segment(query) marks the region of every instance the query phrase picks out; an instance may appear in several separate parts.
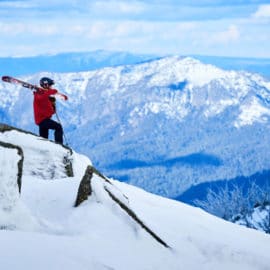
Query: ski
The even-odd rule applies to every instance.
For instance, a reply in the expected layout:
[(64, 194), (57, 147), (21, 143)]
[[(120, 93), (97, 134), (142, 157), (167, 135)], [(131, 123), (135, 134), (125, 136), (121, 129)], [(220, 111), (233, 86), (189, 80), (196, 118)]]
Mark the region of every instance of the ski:
[(10, 76), (2, 76), (2, 81), (14, 84), (18, 84), (22, 86), (23, 87), (27, 88), (31, 90), (38, 90), (43, 89), (37, 86), (21, 80), (15, 78)]
[[(32, 84), (18, 79), (10, 76), (2, 76), (2, 81), (13, 84), (17, 84), (22, 86), (23, 87), (27, 88), (33, 91), (34, 90), (41, 91), (39, 90), (44, 90), (43, 88)], [(67, 100), (68, 98), (67, 96), (58, 92), (54, 96), (63, 100)]]

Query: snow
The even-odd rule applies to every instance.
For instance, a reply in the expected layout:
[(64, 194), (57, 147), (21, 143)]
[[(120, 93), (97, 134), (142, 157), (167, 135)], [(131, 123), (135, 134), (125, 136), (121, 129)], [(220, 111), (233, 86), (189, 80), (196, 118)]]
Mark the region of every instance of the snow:
[[(65, 169), (61, 161), (63, 161), (64, 157), (69, 155), (69, 150), (63, 148), (59, 145), (53, 143), (48, 146), (47, 142), (41, 138), (36, 137), (35, 135), (25, 134), (20, 134), (20, 145), (23, 149), (24, 153), (25, 173), (27, 175), (35, 175), (44, 179), (60, 178), (65, 176)], [(0, 133), (0, 140), (10, 143), (12, 142), (16, 142), (19, 132), (15, 130), (8, 132)], [(33, 137), (33, 139), (36, 143), (29, 144), (29, 136)], [(35, 144), (36, 144), (37, 142), (39, 146), (38, 151)], [(59, 167), (55, 166), (60, 163)], [(36, 165), (39, 164), (37, 169)]]
[(18, 194), (19, 194), (19, 190), (18, 186), (17, 181), (18, 161), (22, 158), (18, 155), (17, 150), (18, 149), (12, 149), (4, 147), (0, 145), (0, 165), (1, 163), (0, 177), (1, 181), (0, 182), (0, 207), (1, 205), (0, 212), (1, 210), (5, 211), (13, 208), (17, 201), (19, 197)]
[[(54, 153), (56, 157), (65, 153), (67, 149), (47, 140), (40, 140), (36, 136), (15, 131), (6, 131), (1, 136), (0, 140), (18, 145), (24, 150), (26, 159), (22, 181), (22, 189), (19, 197), (17, 187), (9, 184), (10, 179), (15, 182), (14, 171), (15, 165), (18, 160), (18, 156), (14, 150), (1, 150), (0, 166), (1, 170), (0, 193), (5, 189), (10, 188), (17, 192), (16, 201), (12, 208), (0, 211), (0, 237), (1, 241), (0, 252), (0, 268), (10, 270), (25, 269), (29, 270), (44, 269), (56, 270), (60, 269), (71, 270), (93, 269), (98, 270), (112, 269), (123, 270), (148, 270), (152, 269), (159, 270), (169, 269), (208, 270), (215, 269), (228, 270), (264, 270), (268, 269), (270, 262), (269, 251), (270, 239), (269, 235), (239, 226), (214, 217), (199, 209), (149, 193), (143, 190), (110, 178), (111, 185), (96, 174), (92, 179), (93, 194), (76, 209), (74, 205), (79, 184), (86, 167), (91, 162), (88, 158), (73, 151), (71, 158), (74, 170), (74, 177), (65, 177), (61, 174), (54, 174), (53, 178), (47, 179), (48, 169), (38, 169), (42, 160), (48, 160), (47, 152)], [(131, 208), (139, 218), (166, 242), (171, 248), (166, 248), (153, 238), (110, 198), (105, 188), (109, 189), (116, 197)], [(61, 159), (57, 158), (53, 161), (56, 169), (61, 171)], [(4, 203), (13, 196), (7, 195), (0, 203)], [(35, 169), (41, 170), (42, 174), (34, 175)], [(29, 159), (34, 160), (30, 164)]]
[(252, 125), (253, 122), (267, 122), (267, 115), (269, 118), (270, 114), (270, 109), (266, 108), (260, 104), (260, 103), (257, 99), (253, 98), (252, 99), (249, 103), (245, 104), (243, 104), (240, 108), (241, 112), (239, 116), (239, 119), (236, 121), (235, 126), (239, 128), (241, 126), (248, 125)]
[[(211, 181), (233, 179), (243, 176), (251, 176), (259, 172), (269, 170), (269, 152), (270, 138), (269, 134), (270, 92), (270, 85), (268, 80), (256, 74), (224, 70), (189, 57), (172, 56), (139, 64), (110, 67), (88, 72), (68, 73), (41, 73), (30, 75), (22, 79), (36, 84), (42, 76), (52, 77), (56, 83), (56, 88), (69, 96), (68, 102), (58, 102), (58, 112), (70, 145), (78, 152), (87, 155), (98, 168), (108, 175), (135, 185), (154, 193), (172, 198), (177, 197), (194, 185)], [(32, 94), (26, 89), (13, 88), (11, 84), (0, 83), (0, 101), (1, 105), (0, 116), (3, 122), (39, 133), (33, 121)], [(129, 168), (119, 166), (129, 161), (146, 165)], [(194, 156), (206, 157), (204, 164), (189, 160)], [(206, 162), (209, 155), (219, 161), (217, 165)]]

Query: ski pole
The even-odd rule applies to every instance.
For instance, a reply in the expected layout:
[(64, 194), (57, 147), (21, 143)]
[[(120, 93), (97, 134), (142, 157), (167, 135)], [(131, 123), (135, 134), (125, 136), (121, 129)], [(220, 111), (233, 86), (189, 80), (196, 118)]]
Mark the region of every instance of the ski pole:
[(65, 135), (65, 134), (62, 123), (61, 122), (57, 112), (56, 107), (55, 108), (55, 113), (57, 120), (60, 124), (62, 126), (63, 132), (63, 136), (65, 140), (66, 144), (66, 146), (69, 146), (69, 144)]

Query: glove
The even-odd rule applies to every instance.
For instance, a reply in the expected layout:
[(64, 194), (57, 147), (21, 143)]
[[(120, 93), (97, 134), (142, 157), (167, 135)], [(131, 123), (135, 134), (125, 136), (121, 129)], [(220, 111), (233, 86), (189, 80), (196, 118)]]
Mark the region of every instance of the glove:
[(68, 97), (65, 95), (61, 93), (57, 93), (56, 96), (59, 96), (59, 98), (66, 101), (67, 99), (68, 101)]
[(62, 95), (64, 99), (64, 100), (68, 100), (68, 97), (66, 95), (62, 94)]

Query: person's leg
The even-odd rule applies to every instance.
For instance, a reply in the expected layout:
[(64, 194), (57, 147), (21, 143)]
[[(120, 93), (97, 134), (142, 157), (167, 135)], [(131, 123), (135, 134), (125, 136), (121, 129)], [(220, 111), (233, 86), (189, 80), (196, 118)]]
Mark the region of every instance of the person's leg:
[(49, 132), (48, 121), (50, 119), (46, 119), (42, 121), (39, 125), (39, 135), (44, 138), (48, 139)]
[(55, 142), (63, 144), (63, 130), (61, 124), (60, 124), (57, 122), (51, 119), (49, 119), (49, 129), (50, 129), (54, 130), (54, 134)]
[(52, 120), (54, 123), (55, 131), (54, 135), (56, 143), (57, 142), (63, 144), (63, 129), (61, 125), (61, 124), (58, 123)]
[[(41, 132), (42, 129), (42, 131), (44, 136), (41, 135), (40, 133), (40, 136), (44, 137), (44, 138), (48, 138), (48, 131), (49, 131), (49, 129), (51, 129), (54, 130), (54, 138), (55, 138), (55, 140), (57, 143), (60, 143), (63, 144), (63, 129), (62, 129), (62, 126), (58, 123), (55, 121), (51, 119), (46, 119), (41, 122), (39, 126), (40, 126), (40, 132)], [(47, 137), (45, 137), (45, 135), (47, 135)], [(46, 134), (44, 133), (47, 132)]]

